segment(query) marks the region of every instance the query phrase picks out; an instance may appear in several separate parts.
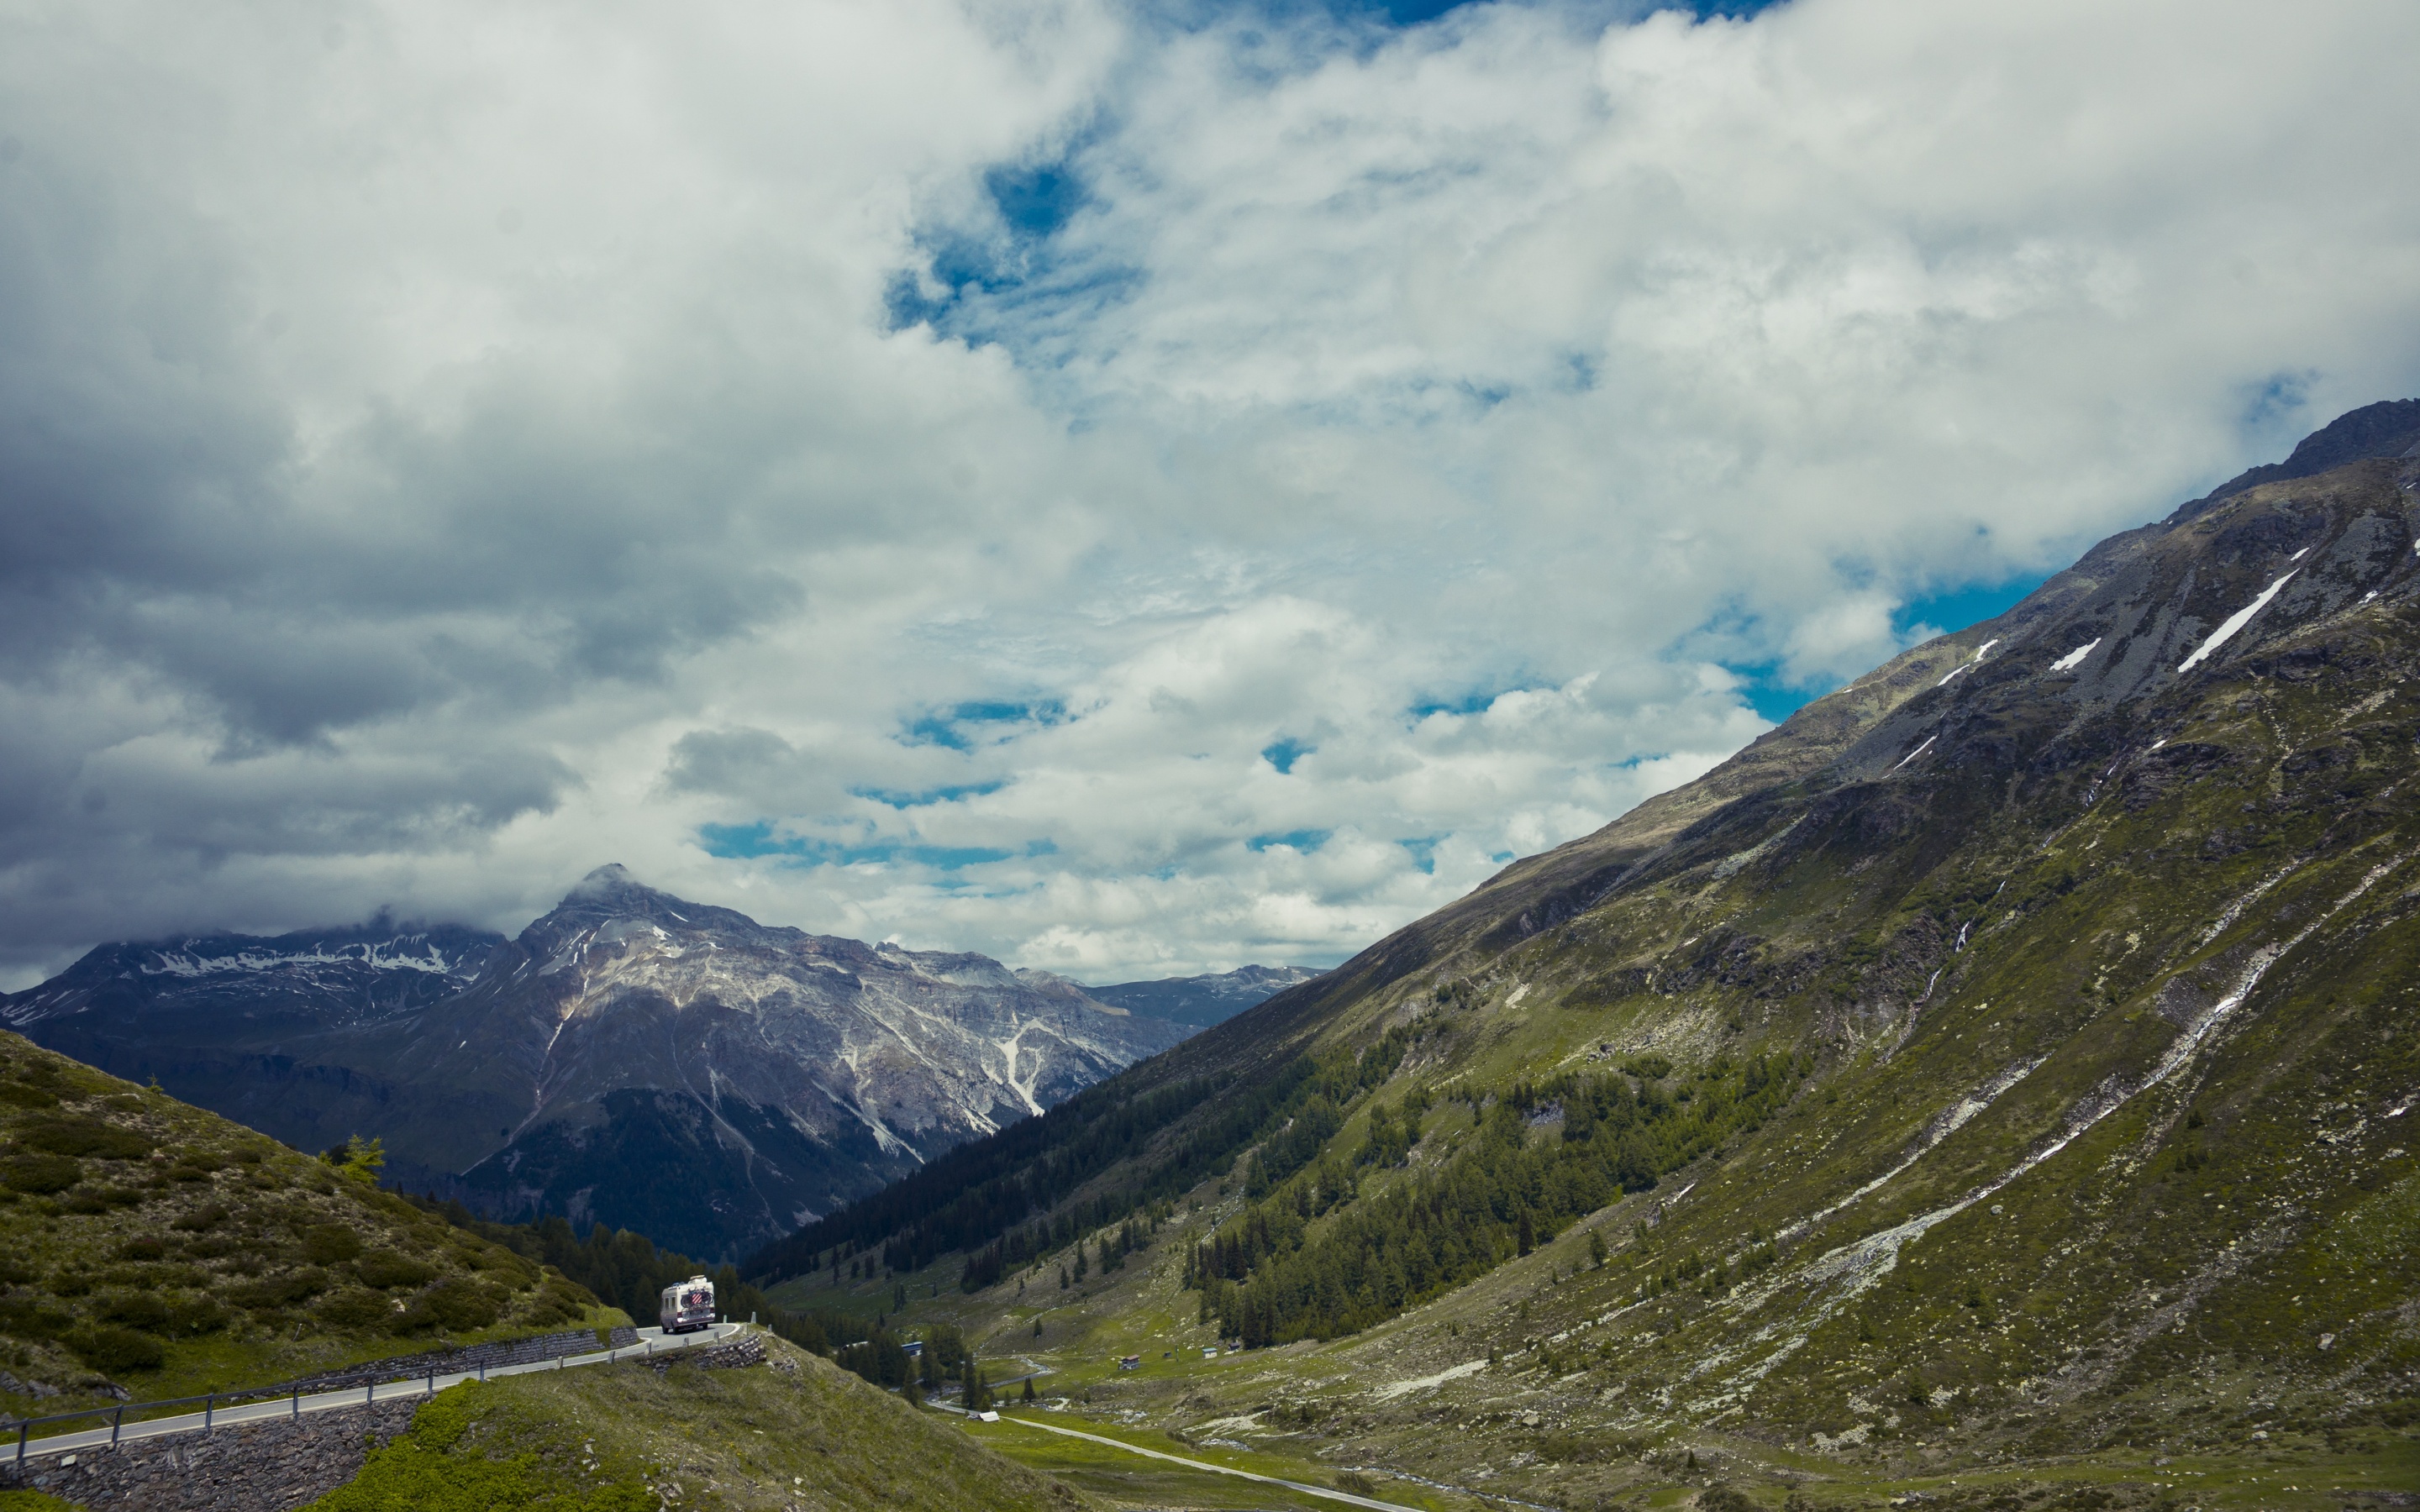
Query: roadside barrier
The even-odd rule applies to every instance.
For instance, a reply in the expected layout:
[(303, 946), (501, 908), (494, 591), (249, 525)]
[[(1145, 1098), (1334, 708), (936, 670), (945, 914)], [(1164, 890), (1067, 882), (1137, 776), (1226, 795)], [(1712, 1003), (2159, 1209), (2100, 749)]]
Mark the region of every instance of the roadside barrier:
[[(13, 1420), (0, 1419), (0, 1431), (15, 1431), (14, 1462), (23, 1466), (29, 1454), (47, 1455), (118, 1443), (127, 1438), (208, 1431), (238, 1422), (258, 1422), (275, 1416), (275, 1399), (285, 1397), (288, 1416), (298, 1420), (304, 1411), (325, 1411), (435, 1393), (444, 1386), (549, 1368), (606, 1365), (722, 1343), (743, 1332), (748, 1325), (722, 1323), (700, 1332), (667, 1337), (637, 1337), (633, 1343), (578, 1354), (558, 1354), (543, 1360), (493, 1366), (481, 1359), (474, 1367), (446, 1372), (428, 1365), (425, 1356), (412, 1360), (413, 1370), (333, 1390), (308, 1380), (254, 1388), (86, 1409)], [(107, 1416), (106, 1435), (99, 1428), (33, 1436), (33, 1427)], [(201, 1412), (165, 1417), (145, 1415), (163, 1410), (198, 1405)], [(368, 1362), (353, 1370), (374, 1369), (379, 1362)], [(380, 1387), (403, 1387), (380, 1396)]]

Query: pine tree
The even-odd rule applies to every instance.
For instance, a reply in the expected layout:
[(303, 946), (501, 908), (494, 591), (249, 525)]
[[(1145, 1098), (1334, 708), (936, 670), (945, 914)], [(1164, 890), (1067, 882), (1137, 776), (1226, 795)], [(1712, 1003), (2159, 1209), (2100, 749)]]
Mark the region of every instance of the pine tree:
[(1032, 1381), (1030, 1377), (1024, 1381), (1021, 1395), (1021, 1401), (1029, 1406), (1036, 1402), (1037, 1396)]

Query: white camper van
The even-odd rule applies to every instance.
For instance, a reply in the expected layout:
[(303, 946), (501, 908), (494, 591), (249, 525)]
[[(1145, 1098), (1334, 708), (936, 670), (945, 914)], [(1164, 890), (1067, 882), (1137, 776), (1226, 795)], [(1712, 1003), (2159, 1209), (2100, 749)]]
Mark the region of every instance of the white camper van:
[(716, 1319), (714, 1288), (706, 1275), (700, 1274), (661, 1290), (659, 1310), (661, 1329), (668, 1335), (697, 1331), (711, 1327)]

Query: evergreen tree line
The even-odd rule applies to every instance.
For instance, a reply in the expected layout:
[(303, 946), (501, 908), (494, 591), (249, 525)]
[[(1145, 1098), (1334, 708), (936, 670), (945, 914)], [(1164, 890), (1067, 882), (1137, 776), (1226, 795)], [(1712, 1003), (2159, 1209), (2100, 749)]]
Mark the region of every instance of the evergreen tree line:
[[(1813, 1068), (1810, 1060), (1783, 1057), (1718, 1060), (1678, 1087), (1603, 1073), (1570, 1073), (1540, 1083), (1519, 1082), (1499, 1096), (1466, 1095), (1479, 1117), (1475, 1135), (1442, 1165), (1366, 1202), (1357, 1201), (1353, 1168), (1330, 1151), (1273, 1188), (1189, 1255), (1185, 1284), (1201, 1291), (1201, 1316), (1252, 1347), (1355, 1333), (1463, 1284), (1551, 1239), (1570, 1223), (1631, 1192), (1651, 1190), (1662, 1177), (1733, 1137), (1753, 1130), (1785, 1103)], [(1367, 1165), (1419, 1138), (1418, 1113), (1407, 1105), (1372, 1110), (1372, 1134), (1352, 1165)], [(1559, 1111), (1560, 1134), (1536, 1134), (1531, 1123)]]
[[(901, 1181), (752, 1256), (740, 1270), (751, 1279), (805, 1274), (879, 1242), (884, 1266), (892, 1271), (914, 1271), (951, 1252), (970, 1255), (959, 1284), (970, 1292), (1077, 1242), (1078, 1237), (1163, 1205), (1230, 1164), (1247, 1146), (1288, 1130), (1314, 1102), (1329, 1104), (1312, 1119), (1334, 1119), (1337, 1106), (1388, 1079), (1414, 1040), (1410, 1031), (1398, 1027), (1360, 1052), (1344, 1046), (1291, 1060), (1257, 1088), (1237, 1088), (1231, 1078), (1198, 1078), (1128, 1098), (1118, 1095), (1120, 1077), (1085, 1090), (1047, 1113), (948, 1155)], [(1069, 1204), (1068, 1196), (1118, 1163), (1146, 1155), (1156, 1136), (1216, 1096), (1216, 1107), (1128, 1181)], [(1263, 1157), (1282, 1173), (1317, 1152), (1318, 1140), (1287, 1140)]]
[(458, 1202), (414, 1196), (413, 1201), (451, 1222), (558, 1271), (606, 1305), (618, 1307), (644, 1326), (659, 1319), (661, 1289), (699, 1274), (707, 1274), (715, 1287), (718, 1308), (727, 1319), (754, 1317), (777, 1335), (802, 1348), (829, 1356), (841, 1347), (865, 1340), (871, 1332), (862, 1321), (826, 1308), (799, 1314), (774, 1304), (730, 1264), (711, 1268), (678, 1252), (659, 1249), (644, 1235), (595, 1225), (583, 1241), (565, 1217), (549, 1213), (528, 1224), (500, 1224), (479, 1217)]
[(938, 1322), (923, 1330), (921, 1357), (908, 1353), (908, 1342), (879, 1325), (865, 1339), (842, 1348), (834, 1356), (837, 1364), (876, 1385), (903, 1392), (912, 1402), (952, 1381), (963, 1386), (967, 1409), (977, 1412), (990, 1403), (984, 1369), (957, 1327)]
[[(996, 1283), (1027, 1261), (1074, 1245), (1074, 1278), (1080, 1281), (1089, 1271), (1088, 1248), (1098, 1255), (1098, 1268), (1105, 1273), (1122, 1268), (1125, 1256), (1141, 1248), (1174, 1213), (1174, 1203), (1162, 1198), (1125, 1217), (1118, 1225), (1103, 1229), (1095, 1245), (1088, 1245), (1063, 1213), (1048, 1223), (1038, 1222), (1024, 1231), (997, 1240), (983, 1251), (967, 1258), (959, 1282), (962, 1290), (971, 1293)], [(1068, 1285), (1067, 1268), (1061, 1266), (1061, 1289)]]
[[(1043, 1114), (953, 1150), (888, 1187), (840, 1210), (749, 1257), (740, 1269), (751, 1279), (777, 1279), (821, 1270), (834, 1253), (857, 1254), (878, 1246), (891, 1270), (916, 1270), (943, 1254), (979, 1249), (1148, 1143), (1165, 1128), (1229, 1088), (1231, 1077), (1200, 1077), (1136, 1093), (1124, 1074), (1083, 1090)], [(1122, 1214), (1122, 1211), (1072, 1225), (1080, 1232)]]

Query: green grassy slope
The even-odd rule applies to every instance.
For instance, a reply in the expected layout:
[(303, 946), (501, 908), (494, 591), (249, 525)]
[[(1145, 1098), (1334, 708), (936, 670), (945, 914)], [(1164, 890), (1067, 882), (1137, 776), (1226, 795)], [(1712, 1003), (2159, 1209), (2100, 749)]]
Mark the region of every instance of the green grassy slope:
[[(2412, 554), (2420, 469), (2387, 459), (2248, 489), (2200, 514), (2111, 541), (2002, 619), (1917, 649), (1803, 714), (1711, 778), (1503, 876), (1348, 964), (1090, 1093), (1095, 1129), (1196, 1077), (1218, 1090), (1128, 1130), (1113, 1157), (1047, 1172), (1082, 1141), (1077, 1119), (991, 1167), (983, 1150), (771, 1256), (794, 1300), (833, 1302), (832, 1246), (918, 1266), (910, 1309), (1058, 1368), (1052, 1389), (1098, 1414), (1577, 1507), (1728, 1481), (1753, 1499), (1830, 1504), (1916, 1489), (1956, 1504), (2034, 1506), (2051, 1493), (2149, 1504), (2173, 1492), (2206, 1505), (2329, 1505), (2420, 1482), (2420, 1165), (2413, 1160), (2420, 951), (2420, 578)], [(1116, 1271), (1099, 1270), (1100, 1219), (1157, 1200), (1157, 1231)], [(1001, 1280), (963, 1294), (940, 1232), (1003, 1244)], [(2175, 671), (2211, 628), (2289, 572), (2273, 605), (2216, 657)], [(1288, 1086), (1181, 1189), (1222, 1108)], [(1279, 1346), (1203, 1362), (1204, 1340), (1255, 1331)], [(1085, 1282), (1061, 1289), (1072, 1213), (1091, 1260)], [(1392, 1042), (1380, 1080), (1336, 1079)], [(1225, 1273), (1198, 1290), (1203, 1243)]]
[(356, 1480), (313, 1504), (316, 1512), (419, 1512), (458, 1506), (493, 1512), (531, 1506), (550, 1512), (654, 1512), (662, 1506), (706, 1512), (773, 1509), (950, 1508), (976, 1512), (1073, 1512), (1094, 1504), (1048, 1476), (1020, 1467), (976, 1443), (950, 1418), (914, 1409), (813, 1355), (769, 1339), (768, 1364), (743, 1369), (706, 1369), (682, 1362), (660, 1373), (643, 1365), (535, 1374), (448, 1389), (420, 1411), (409, 1434), (372, 1455)]
[(0, 1409), (25, 1416), (109, 1402), (120, 1392), (147, 1399), (270, 1382), (377, 1357), (626, 1319), (597, 1307), (589, 1293), (520, 1256), (238, 1125), (0, 1032)]

